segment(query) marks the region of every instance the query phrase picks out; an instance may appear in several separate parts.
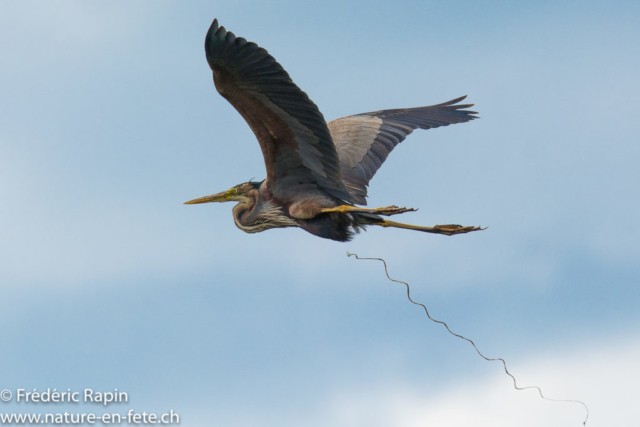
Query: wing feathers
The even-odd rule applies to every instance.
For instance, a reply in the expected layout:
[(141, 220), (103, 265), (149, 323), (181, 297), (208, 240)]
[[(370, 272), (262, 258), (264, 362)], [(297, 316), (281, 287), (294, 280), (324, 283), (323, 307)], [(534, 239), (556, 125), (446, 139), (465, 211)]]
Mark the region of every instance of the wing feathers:
[(394, 148), (416, 129), (430, 129), (453, 124), (466, 122), (477, 118), (477, 112), (466, 110), (474, 104), (457, 104), (467, 97), (463, 96), (447, 102), (431, 106), (414, 108), (385, 110), (370, 112), (342, 118), (332, 121), (328, 125), (340, 158), (342, 169), (343, 181), (355, 199), (356, 203), (366, 205), (367, 186), (369, 182)]
[(394, 148), (416, 129), (429, 129), (477, 119), (476, 112), (468, 110), (474, 104), (459, 104), (466, 96), (432, 106), (406, 109), (383, 110), (346, 117), (326, 123), (321, 113), (305, 92), (299, 89), (279, 63), (264, 49), (227, 31), (214, 20), (204, 41), (207, 60), (213, 72), (215, 86), (219, 93), (233, 105), (248, 123), (260, 143), (267, 170), (267, 181), (274, 195), (296, 194), (296, 185), (313, 185), (346, 202), (366, 204), (367, 187), (369, 182)]
[(227, 31), (214, 20), (205, 39), (205, 49), (207, 60), (213, 72), (215, 86), (220, 94), (232, 104), (245, 119), (259, 140), (265, 159), (269, 186), (276, 196), (280, 193), (292, 194), (290, 186), (298, 182), (307, 184), (312, 183), (334, 196), (346, 200), (351, 198), (342, 181), (341, 168), (337, 152), (323, 116), (304, 91), (299, 89), (279, 63), (264, 49)]

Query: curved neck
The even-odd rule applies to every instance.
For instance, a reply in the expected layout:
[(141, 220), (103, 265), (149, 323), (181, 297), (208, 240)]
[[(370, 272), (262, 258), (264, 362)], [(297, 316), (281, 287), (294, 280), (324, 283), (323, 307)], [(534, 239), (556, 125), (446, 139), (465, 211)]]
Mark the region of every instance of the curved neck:
[(257, 193), (252, 194), (247, 194), (246, 196), (247, 200), (240, 201), (233, 207), (232, 211), (235, 223), (238, 227), (243, 228), (240, 226), (250, 226), (252, 223), (254, 218), (252, 218), (258, 204), (258, 200)]
[(280, 208), (268, 201), (263, 201), (257, 192), (253, 194), (247, 195), (247, 199), (240, 202), (232, 209), (235, 225), (243, 231), (249, 233), (256, 233), (273, 228), (300, 227), (297, 221), (285, 215)]

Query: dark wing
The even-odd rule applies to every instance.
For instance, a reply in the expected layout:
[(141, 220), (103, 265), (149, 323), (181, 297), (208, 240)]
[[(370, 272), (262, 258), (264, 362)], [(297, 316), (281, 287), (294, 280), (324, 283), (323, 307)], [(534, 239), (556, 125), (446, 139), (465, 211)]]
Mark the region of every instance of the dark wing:
[(466, 95), (448, 102), (431, 106), (415, 108), (384, 110), (350, 116), (331, 121), (328, 125), (340, 159), (343, 180), (355, 203), (366, 205), (367, 189), (369, 182), (394, 148), (416, 129), (429, 129), (452, 124), (465, 122), (478, 118), (475, 111), (464, 110), (474, 104), (456, 104), (466, 98)]
[(325, 120), (317, 107), (302, 90), (297, 87), (279, 63), (264, 49), (219, 27), (216, 19), (212, 23), (205, 40), (206, 58), (213, 72), (214, 83), (219, 93), (232, 104), (248, 123), (260, 143), (266, 166), (268, 187), (276, 197), (288, 200), (310, 185), (320, 188), (332, 195), (347, 200), (351, 198), (342, 181), (339, 159)]

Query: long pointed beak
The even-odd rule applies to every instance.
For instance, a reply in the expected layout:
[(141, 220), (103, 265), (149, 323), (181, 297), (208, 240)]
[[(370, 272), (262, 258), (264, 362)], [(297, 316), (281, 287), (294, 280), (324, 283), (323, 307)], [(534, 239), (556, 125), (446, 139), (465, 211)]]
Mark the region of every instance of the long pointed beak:
[(183, 204), (197, 204), (213, 202), (225, 202), (230, 200), (230, 195), (228, 190), (223, 192), (219, 193), (199, 198), (188, 201)]

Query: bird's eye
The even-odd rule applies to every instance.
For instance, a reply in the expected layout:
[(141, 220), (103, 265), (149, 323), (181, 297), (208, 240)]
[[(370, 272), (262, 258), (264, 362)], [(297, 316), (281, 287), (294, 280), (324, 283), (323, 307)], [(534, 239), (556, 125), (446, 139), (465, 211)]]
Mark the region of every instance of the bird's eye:
[(232, 193), (238, 193), (238, 188), (234, 187), (232, 190)]

